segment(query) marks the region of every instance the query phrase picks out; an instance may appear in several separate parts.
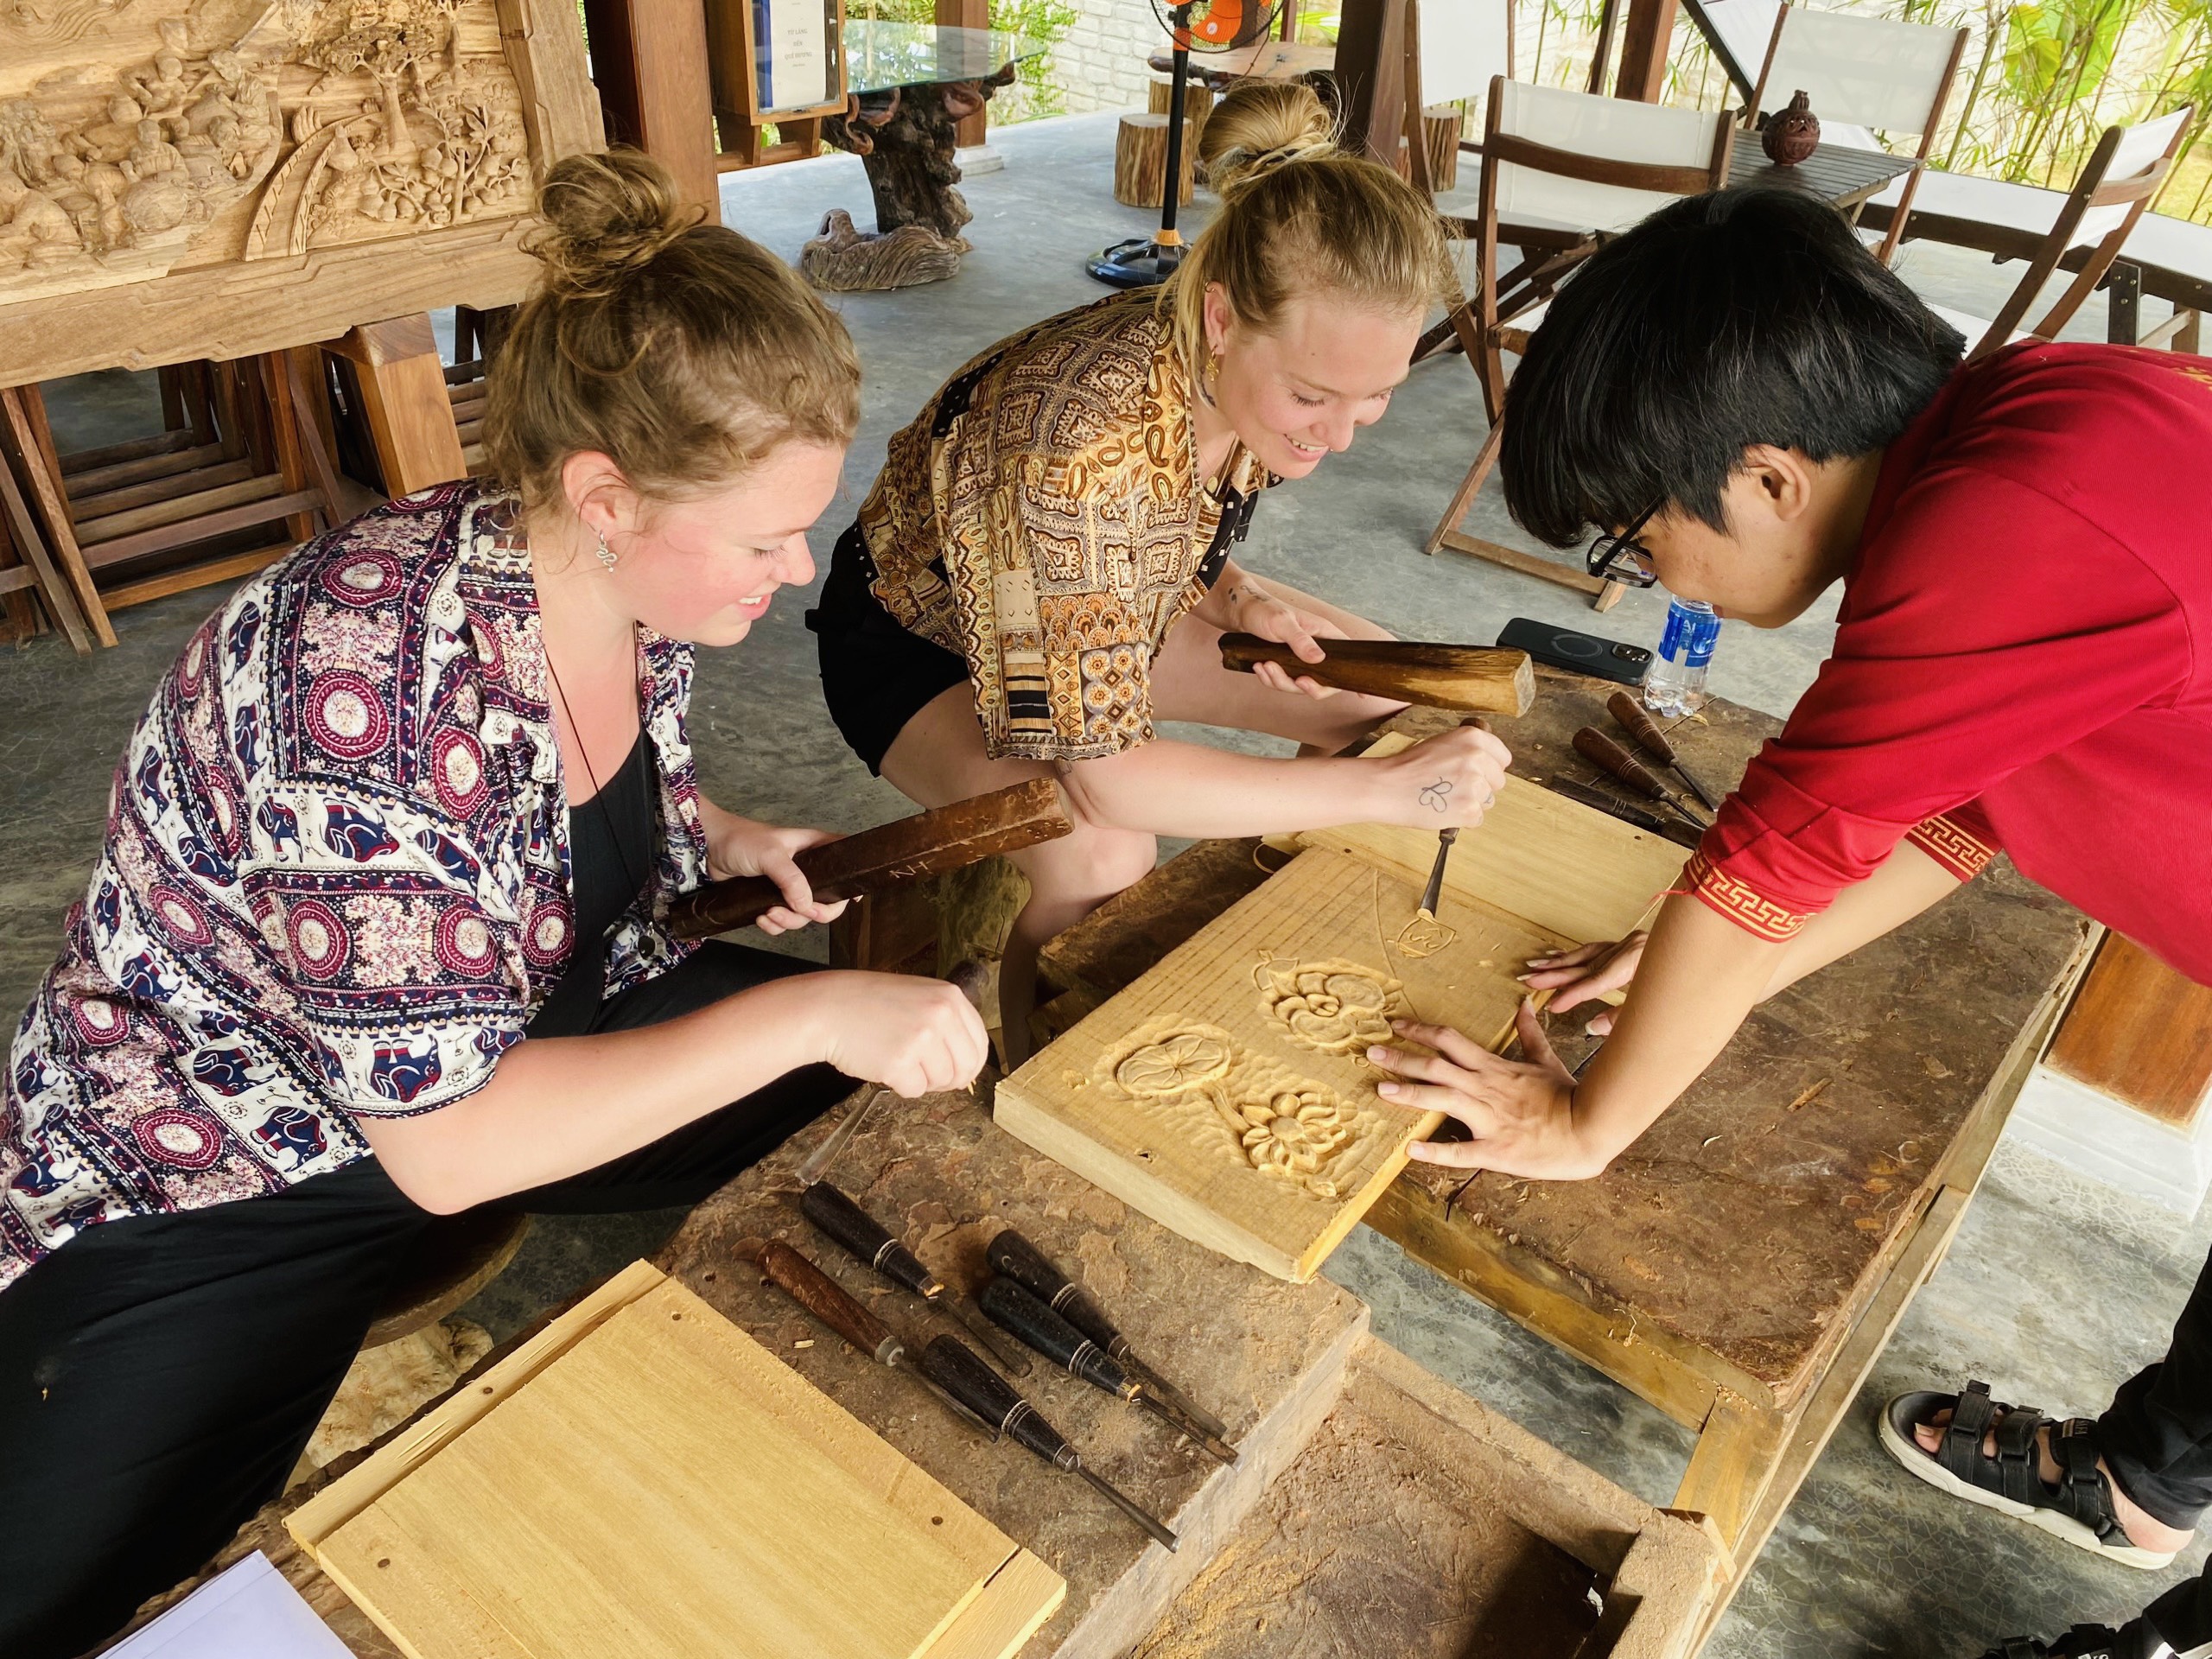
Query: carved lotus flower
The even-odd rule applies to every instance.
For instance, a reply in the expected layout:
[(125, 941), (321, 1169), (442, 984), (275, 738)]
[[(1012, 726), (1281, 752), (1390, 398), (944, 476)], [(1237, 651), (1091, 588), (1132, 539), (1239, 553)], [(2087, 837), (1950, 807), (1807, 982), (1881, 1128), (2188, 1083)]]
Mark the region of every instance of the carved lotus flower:
[(1239, 1141), (1254, 1166), (1264, 1173), (1291, 1179), (1324, 1198), (1338, 1197), (1338, 1187), (1320, 1173), (1324, 1165), (1352, 1139), (1353, 1126), (1338, 1102), (1315, 1090), (1291, 1089), (1243, 1103), (1240, 1110), (1245, 1126)]
[(1141, 1097), (1159, 1097), (1180, 1093), (1219, 1081), (1229, 1071), (1233, 1054), (1226, 1038), (1205, 1032), (1181, 1032), (1136, 1049), (1120, 1062), (1115, 1071), (1116, 1080), (1131, 1094)]
[(1263, 1001), (1269, 1014), (1302, 1044), (1322, 1052), (1349, 1054), (1390, 1039), (1389, 1014), (1394, 987), (1352, 964), (1329, 963), (1271, 974), (1274, 988)]

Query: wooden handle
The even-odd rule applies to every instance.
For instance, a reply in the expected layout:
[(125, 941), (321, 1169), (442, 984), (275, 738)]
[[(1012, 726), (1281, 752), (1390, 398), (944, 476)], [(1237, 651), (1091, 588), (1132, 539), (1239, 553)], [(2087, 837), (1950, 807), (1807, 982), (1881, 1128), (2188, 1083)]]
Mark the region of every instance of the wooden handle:
[(1669, 766), (1676, 764), (1676, 755), (1668, 737), (1657, 726), (1637, 699), (1626, 691), (1616, 691), (1607, 700), (1607, 709), (1645, 752)]
[(769, 1241), (761, 1249), (761, 1264), (767, 1275), (810, 1313), (878, 1363), (895, 1364), (904, 1346), (890, 1329), (799, 1252), (781, 1241)]
[(926, 1299), (938, 1295), (944, 1287), (910, 1251), (848, 1195), (827, 1182), (818, 1181), (807, 1187), (801, 1195), (800, 1208), (806, 1218), (862, 1263)]
[[(1032, 780), (806, 849), (795, 861), (822, 903), (854, 898), (905, 880), (958, 868), (988, 857), (1069, 835), (1073, 824), (1057, 785), (1048, 778)], [(702, 938), (748, 925), (784, 900), (772, 880), (755, 875), (709, 884), (679, 898), (667, 913), (667, 926), (680, 939)]]
[(1527, 652), (1502, 648), (1388, 640), (1327, 639), (1320, 642), (1325, 655), (1321, 664), (1306, 663), (1286, 645), (1245, 633), (1229, 633), (1220, 639), (1221, 661), (1227, 670), (1249, 672), (1261, 662), (1274, 663), (1294, 677), (1308, 677), (1333, 688), (1391, 698), (1439, 709), (1521, 715), (1532, 706), (1535, 694), (1533, 666)]
[(1125, 1372), (1111, 1356), (1021, 1284), (1006, 1276), (994, 1276), (978, 1299), (978, 1306), (993, 1323), (1071, 1375), (1109, 1393), (1124, 1397), (1133, 1391)]
[(1010, 1228), (998, 1234), (986, 1250), (986, 1260), (996, 1273), (1028, 1289), (1081, 1332), (1112, 1353), (1123, 1338), (1101, 1308), (1020, 1233)]
[(1578, 730), (1572, 740), (1574, 749), (1591, 762), (1638, 792), (1653, 800), (1666, 800), (1671, 793), (1656, 775), (1610, 737), (1591, 727)]

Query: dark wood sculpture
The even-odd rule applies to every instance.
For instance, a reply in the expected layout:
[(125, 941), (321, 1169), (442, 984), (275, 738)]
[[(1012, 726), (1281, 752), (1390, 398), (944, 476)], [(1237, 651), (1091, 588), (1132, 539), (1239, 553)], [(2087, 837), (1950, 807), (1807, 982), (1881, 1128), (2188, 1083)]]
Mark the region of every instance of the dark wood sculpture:
[(829, 291), (875, 291), (912, 286), (949, 278), (957, 273), (961, 254), (968, 245), (963, 238), (946, 237), (921, 224), (909, 224), (886, 233), (861, 232), (843, 208), (828, 212), (820, 233), (804, 245), (798, 267), (810, 285)]
[(1794, 166), (1806, 161), (1819, 144), (1821, 128), (1818, 118), (1810, 109), (1808, 92), (1797, 90), (1787, 108), (1770, 117), (1762, 133), (1762, 146), (1765, 153), (1777, 166)]

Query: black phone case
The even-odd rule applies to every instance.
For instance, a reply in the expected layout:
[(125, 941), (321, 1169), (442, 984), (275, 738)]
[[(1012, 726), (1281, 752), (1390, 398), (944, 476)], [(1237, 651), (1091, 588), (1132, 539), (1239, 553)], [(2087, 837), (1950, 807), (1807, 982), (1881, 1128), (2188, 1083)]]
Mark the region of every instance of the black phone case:
[(1503, 627), (1497, 641), (1498, 646), (1525, 651), (1535, 660), (1557, 668), (1584, 673), (1633, 687), (1643, 683), (1654, 654), (1646, 648), (1585, 633), (1527, 618), (1514, 618)]

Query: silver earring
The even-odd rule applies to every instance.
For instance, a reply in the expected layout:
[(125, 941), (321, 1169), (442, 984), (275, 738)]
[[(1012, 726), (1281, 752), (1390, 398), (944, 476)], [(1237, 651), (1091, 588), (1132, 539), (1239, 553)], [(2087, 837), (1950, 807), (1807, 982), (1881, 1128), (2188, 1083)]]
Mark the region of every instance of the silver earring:
[(615, 569), (618, 562), (618, 555), (609, 546), (602, 531), (594, 531), (597, 544), (596, 551), (597, 556), (604, 569), (611, 572)]

